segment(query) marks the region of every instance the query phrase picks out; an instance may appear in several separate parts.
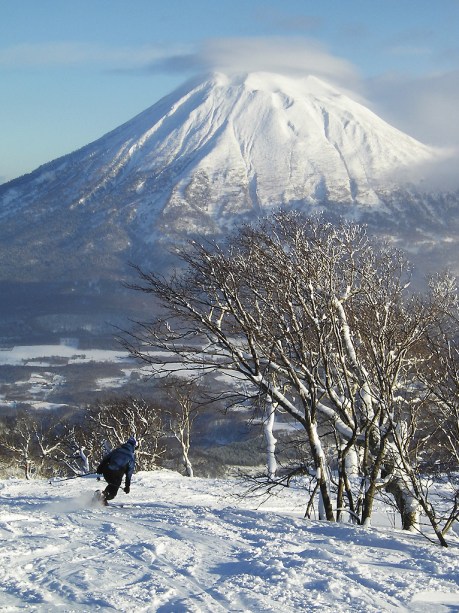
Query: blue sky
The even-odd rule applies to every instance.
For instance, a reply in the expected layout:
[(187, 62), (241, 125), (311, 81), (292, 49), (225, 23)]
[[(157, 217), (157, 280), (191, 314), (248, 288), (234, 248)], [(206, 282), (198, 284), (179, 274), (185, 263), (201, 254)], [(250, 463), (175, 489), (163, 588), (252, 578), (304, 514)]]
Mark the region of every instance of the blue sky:
[(0, 0), (0, 183), (30, 171), (39, 165), (91, 142), (153, 104), (193, 74), (211, 69), (254, 70), (274, 70), (299, 74), (316, 73), (358, 93), (373, 110), (398, 127), (425, 142), (440, 145), (459, 146), (459, 0), (282, 0)]

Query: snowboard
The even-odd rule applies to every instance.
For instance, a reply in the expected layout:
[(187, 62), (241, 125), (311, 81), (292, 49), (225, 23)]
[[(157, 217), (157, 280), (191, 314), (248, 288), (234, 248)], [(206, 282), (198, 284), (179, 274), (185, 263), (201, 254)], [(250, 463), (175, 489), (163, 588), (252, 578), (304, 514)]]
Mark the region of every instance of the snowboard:
[(125, 503), (119, 502), (118, 501), (114, 503), (110, 502), (110, 505), (105, 499), (101, 490), (96, 490), (92, 498), (91, 502), (93, 506), (109, 506), (117, 508), (123, 508), (126, 506)]

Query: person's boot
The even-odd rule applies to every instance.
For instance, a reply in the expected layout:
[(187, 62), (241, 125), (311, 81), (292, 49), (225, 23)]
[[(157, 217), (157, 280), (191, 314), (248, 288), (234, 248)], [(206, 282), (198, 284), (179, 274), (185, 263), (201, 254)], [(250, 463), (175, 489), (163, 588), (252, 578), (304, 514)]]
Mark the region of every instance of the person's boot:
[(97, 490), (94, 494), (93, 498), (94, 502), (107, 506), (108, 504), (106, 497), (105, 491)]

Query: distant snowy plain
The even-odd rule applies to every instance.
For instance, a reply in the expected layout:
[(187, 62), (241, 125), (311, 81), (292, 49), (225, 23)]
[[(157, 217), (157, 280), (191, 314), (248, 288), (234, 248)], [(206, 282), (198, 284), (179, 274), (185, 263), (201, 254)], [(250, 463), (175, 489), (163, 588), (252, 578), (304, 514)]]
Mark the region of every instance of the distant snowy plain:
[(459, 538), (450, 534), (451, 547), (444, 549), (415, 534), (404, 533), (388, 526), (368, 529), (348, 524), (335, 524), (303, 519), (305, 495), (300, 489), (288, 488), (262, 504), (260, 499), (238, 497), (245, 487), (237, 479), (189, 479), (170, 471), (135, 474), (130, 496), (121, 491), (111, 507), (92, 507), (89, 499), (99, 483), (91, 476), (61, 482), (10, 480), (0, 481), (0, 611), (38, 611), (89, 612), (102, 610), (170, 613), (267, 612), (285, 613), (317, 611), (344, 612), (459, 612)]

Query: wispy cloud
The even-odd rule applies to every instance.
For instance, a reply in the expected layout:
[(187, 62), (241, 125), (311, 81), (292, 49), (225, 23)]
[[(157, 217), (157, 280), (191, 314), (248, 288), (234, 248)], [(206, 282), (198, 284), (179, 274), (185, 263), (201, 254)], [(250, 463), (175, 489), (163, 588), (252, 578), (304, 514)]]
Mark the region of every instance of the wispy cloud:
[(367, 82), (367, 93), (378, 111), (390, 121), (403, 129), (416, 138), (430, 144), (444, 146), (459, 146), (459, 122), (457, 116), (457, 102), (459, 98), (459, 70), (445, 72), (409, 78), (405, 75), (385, 75)]
[(217, 70), (228, 72), (270, 71), (291, 74), (314, 74), (336, 82), (343, 82), (349, 86), (359, 80), (357, 71), (351, 63), (328, 52), (324, 46), (312, 40), (302, 38), (282, 37), (249, 37), (245, 38), (230, 38), (206, 40), (193, 47), (180, 45), (166, 47), (162, 45), (128, 46), (113, 47), (80, 42), (53, 42), (45, 44), (23, 44), (0, 49), (0, 68), (12, 69), (31, 68), (42, 69), (87, 66), (114, 71), (145, 70), (150, 72), (177, 73), (189, 74)]
[(0, 68), (43, 68), (88, 65), (107, 68), (120, 69), (132, 69), (144, 66), (174, 53), (183, 53), (187, 50), (182, 46), (166, 49), (162, 46), (152, 45), (147, 45), (136, 47), (123, 46), (119, 47), (113, 47), (81, 42), (67, 42), (52, 42), (44, 44), (22, 44), (0, 49)]
[(370, 100), (374, 110), (390, 123), (424, 143), (443, 148), (451, 153), (440, 159), (439, 163), (421, 169), (425, 184), (430, 186), (454, 189), (459, 188), (459, 178), (457, 170), (459, 163), (459, 122), (457, 116), (457, 101), (459, 97), (459, 70), (408, 78), (404, 75), (386, 75), (366, 82), (366, 93)]
[(331, 55), (320, 43), (302, 38), (266, 37), (258, 38), (232, 38), (209, 40), (205, 41), (192, 53), (179, 54), (152, 62), (148, 68), (152, 71), (169, 71), (192, 72), (216, 70), (227, 72), (267, 71), (302, 75), (313, 74), (351, 87), (359, 82), (358, 70), (347, 60)]

